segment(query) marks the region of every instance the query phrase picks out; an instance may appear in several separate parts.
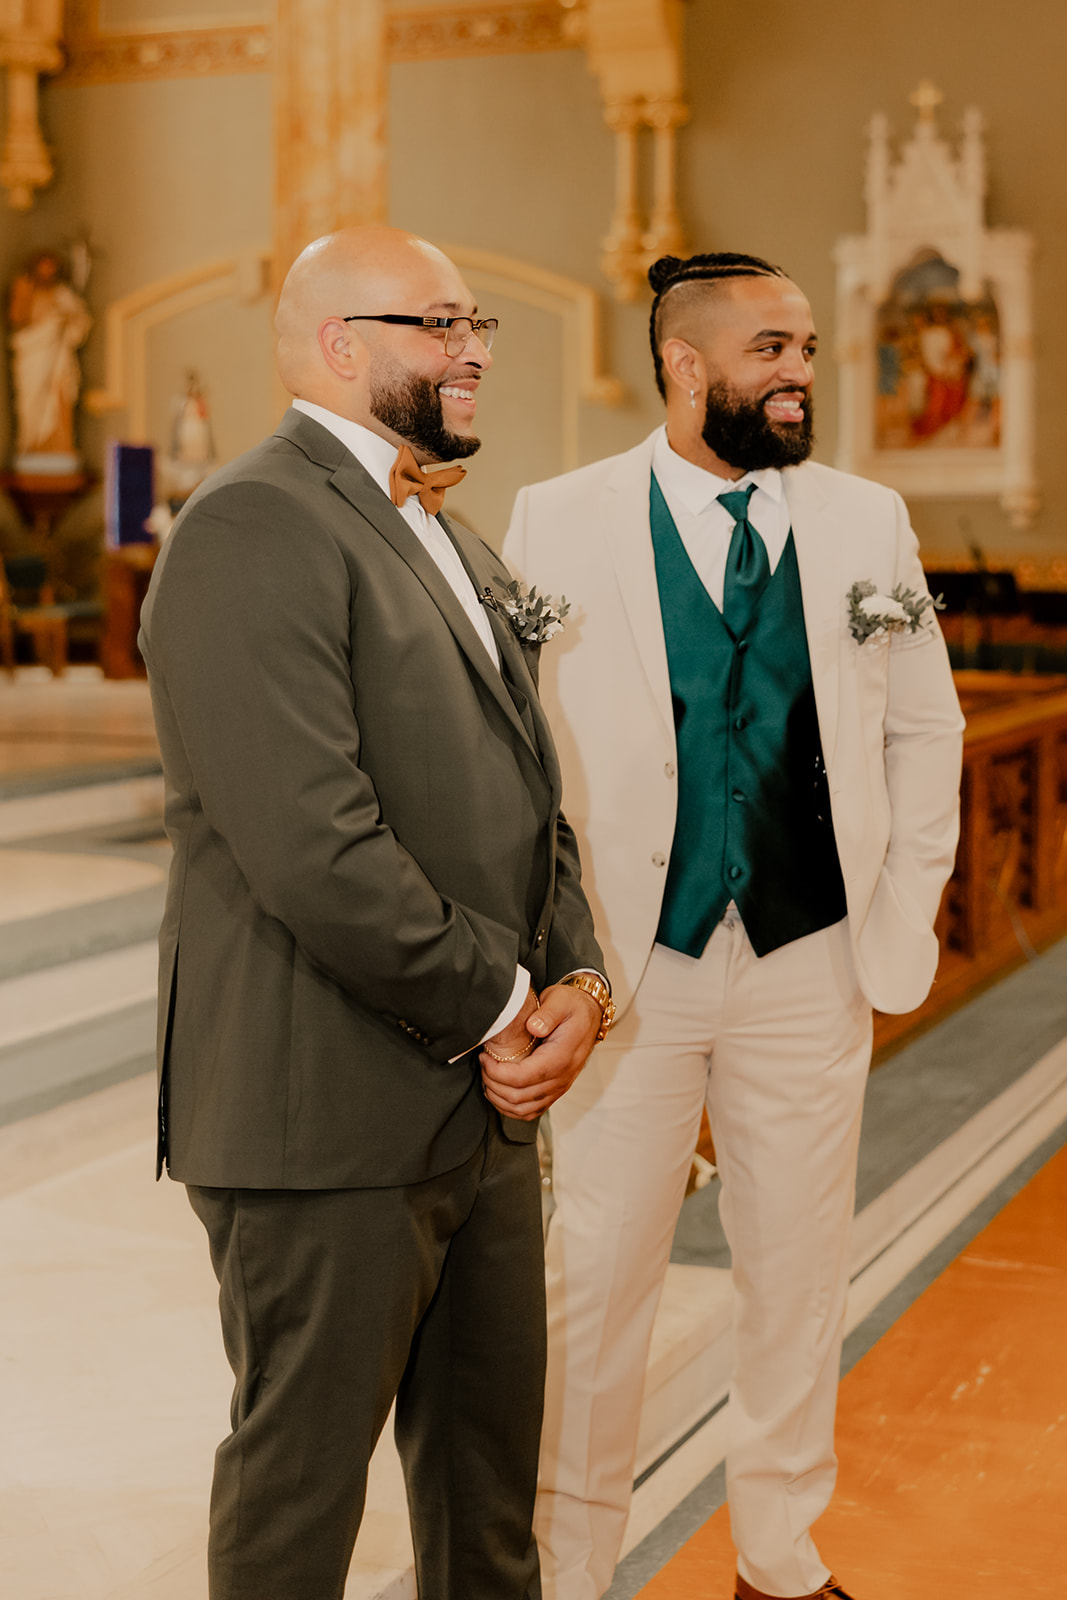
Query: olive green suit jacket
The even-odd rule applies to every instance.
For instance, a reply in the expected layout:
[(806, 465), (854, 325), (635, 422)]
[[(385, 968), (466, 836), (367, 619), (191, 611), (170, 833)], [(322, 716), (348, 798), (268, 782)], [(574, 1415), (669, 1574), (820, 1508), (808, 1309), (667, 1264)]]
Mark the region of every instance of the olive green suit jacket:
[[(160, 1010), (161, 1155), (173, 1177), (199, 1186), (321, 1188), (412, 1183), (459, 1165), (475, 1150), (488, 1114), (474, 1047), (507, 1003), (521, 961), (539, 988), (579, 966), (604, 968), (580, 882), (575, 840), (561, 813), (559, 764), (525, 653), (502, 617), (489, 612), (503, 667), (498, 671), (446, 580), (403, 518), (343, 444), (308, 416), (290, 410), (274, 436), (209, 480), (184, 508), (161, 554), (143, 611), (140, 643), (148, 668), (166, 781), (166, 826), (175, 850), (161, 935)], [(444, 522), (478, 590), (500, 593), (510, 576), (496, 554), (461, 526)], [(504, 1122), (511, 1138), (532, 1139), (534, 1124)]]

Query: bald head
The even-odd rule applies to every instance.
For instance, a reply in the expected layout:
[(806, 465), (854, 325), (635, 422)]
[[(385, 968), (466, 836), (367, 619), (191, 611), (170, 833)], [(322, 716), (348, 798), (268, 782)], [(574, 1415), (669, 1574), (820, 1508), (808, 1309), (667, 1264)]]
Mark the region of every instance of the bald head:
[(467, 294), (455, 264), (431, 243), (403, 230), (382, 226), (364, 226), (341, 230), (311, 243), (294, 262), (282, 286), (275, 318), (279, 375), (291, 394), (334, 408), (328, 398), (336, 389), (335, 377), (323, 357), (321, 331), (325, 322), (363, 313), (422, 312), (428, 299), (435, 304), (440, 298)]
[[(309, 245), (292, 265), (281, 291), (275, 319), (280, 378), (291, 394), (411, 448), (420, 462), (457, 459), (476, 451), (480, 443), (473, 429), (478, 385), (493, 359), (474, 325), (476, 305), (455, 264), (438, 248), (414, 234), (381, 225), (340, 230)], [(468, 338), (448, 334), (449, 320), (471, 319)]]

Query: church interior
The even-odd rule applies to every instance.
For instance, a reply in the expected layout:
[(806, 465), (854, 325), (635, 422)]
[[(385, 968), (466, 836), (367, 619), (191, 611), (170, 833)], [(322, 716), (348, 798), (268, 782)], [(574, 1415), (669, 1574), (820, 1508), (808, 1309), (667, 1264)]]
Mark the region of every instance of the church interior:
[[(0, 1588), (15, 1600), (203, 1600), (210, 1463), (230, 1394), (210, 1265), (179, 1184), (152, 1183), (156, 946), (169, 860), (159, 754), (136, 636), (138, 609), (172, 516), (203, 477), (271, 433), (286, 404), (273, 364), (272, 308), (282, 276), (305, 243), (341, 225), (388, 220), (442, 245), (500, 328), (479, 414), (483, 447), (449, 506), (497, 549), (518, 488), (636, 445), (663, 420), (649, 365), (647, 266), (660, 255), (736, 249), (779, 262), (808, 295), (822, 342), (816, 381), (816, 460), (885, 482), (905, 495), (966, 713), (960, 852), (938, 919), (942, 961), (931, 997), (915, 1015), (879, 1018), (864, 1122), (839, 1420), (840, 1481), (825, 1527), (866, 1600), (1062, 1600), (1062, 1507), (1067, 1484), (1067, 1227), (1067, 407), (1059, 357), (1067, 358), (1067, 123), (1062, 92), (1067, 12), (1043, 0), (968, 5), (705, 0), (9, 0), (0, 7), (0, 275), (8, 381), (0, 385), (0, 1236), (5, 1291), (0, 1304)], [(701, 1600), (726, 1591), (733, 1571), (723, 1472), (730, 1342), (729, 1255), (717, 1218), (713, 1133), (705, 1127), (679, 1225), (646, 1379), (637, 1490), (611, 1600)], [(403, 1483), (387, 1429), (376, 1457), (346, 1600), (415, 1600)], [(46, 428), (35, 340), (62, 306), (64, 374)]]

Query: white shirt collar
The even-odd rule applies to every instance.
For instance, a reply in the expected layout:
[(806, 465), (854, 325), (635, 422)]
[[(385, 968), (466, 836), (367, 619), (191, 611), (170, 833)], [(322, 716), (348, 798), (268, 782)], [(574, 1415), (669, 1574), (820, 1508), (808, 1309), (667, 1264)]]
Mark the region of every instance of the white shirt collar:
[(743, 488), (752, 483), (776, 502), (781, 500), (783, 491), (780, 471), (772, 468), (762, 469), (745, 474), (739, 481), (724, 479), (689, 461), (674, 451), (669, 442), (665, 424), (655, 434), (652, 467), (661, 488), (679, 502), (692, 515), (698, 515), (712, 505), (722, 493)]
[(390, 473), (397, 456), (397, 448), (395, 444), (360, 424), (307, 400), (298, 398), (292, 401), (293, 408), (307, 415), (331, 432), (356, 458), (386, 495), (390, 495)]

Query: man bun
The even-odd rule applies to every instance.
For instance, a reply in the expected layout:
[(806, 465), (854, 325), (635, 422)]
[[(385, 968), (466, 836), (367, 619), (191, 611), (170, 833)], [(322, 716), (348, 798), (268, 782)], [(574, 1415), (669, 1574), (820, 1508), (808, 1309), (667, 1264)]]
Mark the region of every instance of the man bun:
[(680, 271), (686, 267), (686, 260), (669, 255), (659, 258), (648, 270), (648, 280), (654, 294), (658, 295), (672, 282), (676, 280)]

